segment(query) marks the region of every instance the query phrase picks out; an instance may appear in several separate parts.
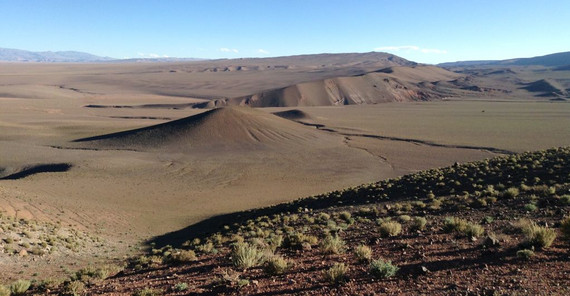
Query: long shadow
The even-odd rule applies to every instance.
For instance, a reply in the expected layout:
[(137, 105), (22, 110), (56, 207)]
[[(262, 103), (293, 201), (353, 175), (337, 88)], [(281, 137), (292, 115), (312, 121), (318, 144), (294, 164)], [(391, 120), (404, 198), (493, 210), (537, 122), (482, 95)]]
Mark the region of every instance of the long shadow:
[[(430, 191), (436, 196), (448, 196), (457, 192), (474, 192), (473, 182), (471, 178), (484, 178), (483, 184), (489, 185), (506, 184), (518, 184), (537, 177), (541, 180), (550, 180), (554, 182), (566, 182), (570, 167), (566, 166), (564, 161), (560, 162), (560, 157), (566, 157), (565, 153), (549, 153), (546, 158), (542, 159), (542, 165), (553, 169), (539, 168), (528, 170), (522, 170), (515, 167), (509, 159), (502, 157), (491, 159), (485, 162), (474, 162), (465, 166), (457, 164), (449, 167), (436, 170), (430, 170), (419, 173), (407, 175), (391, 180), (386, 180), (371, 184), (366, 184), (345, 190), (340, 190), (306, 198), (270, 207), (225, 214), (209, 218), (198, 223), (177, 231), (172, 232), (150, 239), (147, 243), (154, 243), (160, 247), (170, 244), (176, 246), (190, 239), (203, 237), (216, 232), (224, 233), (235, 230), (233, 225), (241, 225), (248, 220), (263, 216), (270, 216), (275, 214), (303, 212), (307, 210), (319, 210), (327, 208), (374, 203), (385, 201), (393, 202), (403, 200), (410, 200), (424, 196)], [(444, 180), (457, 180), (456, 184), (445, 184), (445, 186), (439, 186), (440, 178)], [(439, 214), (452, 213), (453, 209), (444, 207)], [(231, 226), (229, 230), (223, 230), (225, 225)], [(481, 170), (485, 170), (486, 174), (480, 174)], [(530, 156), (525, 156), (527, 161)]]
[(34, 174), (52, 172), (65, 172), (69, 170), (73, 165), (66, 163), (58, 163), (56, 164), (42, 164), (26, 167), (18, 172), (0, 178), (0, 180), (15, 180), (24, 178)]

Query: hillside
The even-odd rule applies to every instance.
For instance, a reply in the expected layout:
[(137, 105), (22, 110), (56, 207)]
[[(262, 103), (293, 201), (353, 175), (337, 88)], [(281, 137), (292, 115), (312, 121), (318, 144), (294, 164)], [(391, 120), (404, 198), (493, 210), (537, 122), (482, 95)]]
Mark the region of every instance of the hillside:
[(93, 62), (110, 61), (114, 59), (107, 57), (102, 57), (87, 53), (74, 51), (58, 51), (54, 52), (50, 51), (40, 52), (35, 52), (16, 49), (0, 48), (0, 61), (15, 62), (70, 62), (78, 63), (85, 62)]
[(280, 117), (250, 108), (238, 107), (229, 107), (210, 110), (200, 114), (161, 124), (128, 131), (74, 140), (79, 143), (86, 143), (89, 147), (147, 150), (161, 149), (183, 151), (194, 148), (213, 149), (220, 149), (224, 147), (233, 150), (250, 149), (256, 146), (278, 145), (282, 147), (291, 145), (306, 146), (317, 142), (329, 140), (334, 137), (318, 132), (314, 129), (293, 122)]
[[(328, 193), (268, 208), (216, 217), (175, 233), (157, 238), (150, 244), (154, 247), (149, 254), (131, 259), (127, 267), (117, 274), (111, 267), (82, 269), (61, 285), (50, 283), (35, 285), (31, 291), (55, 294), (63, 292), (87, 293), (93, 295), (204, 295), (329, 294), (363, 294), (380, 292), (390, 295), (497, 295), (530, 294), (564, 295), (568, 293), (568, 268), (570, 264), (567, 253), (570, 235), (570, 219), (563, 220), (570, 212), (570, 163), (570, 147), (500, 157), (421, 172), (393, 179)], [(210, 235), (202, 232), (207, 224)]]
[(570, 52), (562, 52), (547, 55), (528, 58), (519, 58), (503, 60), (492, 60), (470, 61), (464, 61), (441, 63), (437, 66), (444, 67), (463, 67), (488, 65), (507, 66), (534, 66), (559, 67), (566, 66), (570, 65)]
[(339, 77), (309, 82), (300, 83), (283, 88), (267, 90), (248, 96), (226, 99), (219, 99), (197, 105), (201, 107), (212, 107), (228, 105), (246, 105), (254, 107), (282, 107), (305, 106), (326, 106), (364, 104), (373, 104), (391, 102), (425, 101), (438, 99), (451, 95), (447, 89), (438, 88), (433, 84), (442, 81), (458, 79), (461, 75), (433, 66), (397, 66), (384, 68), (373, 72), (346, 77)]

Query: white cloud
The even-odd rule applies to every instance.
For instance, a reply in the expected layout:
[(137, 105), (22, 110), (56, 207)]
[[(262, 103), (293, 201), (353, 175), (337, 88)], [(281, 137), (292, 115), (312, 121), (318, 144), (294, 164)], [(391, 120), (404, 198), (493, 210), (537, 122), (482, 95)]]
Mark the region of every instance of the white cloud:
[(219, 50), (222, 52), (230, 52), (237, 53), (240, 51), (236, 49), (226, 48), (220, 48)]
[(166, 55), (162, 55), (154, 53), (147, 53), (149, 54), (139, 52), (139, 53), (136, 54), (141, 58), (167, 58), (170, 56)]
[(387, 46), (375, 48), (374, 50), (377, 51), (417, 51), (428, 54), (446, 54), (447, 52), (446, 50), (436, 49), (432, 49), (422, 48), (418, 46), (410, 45), (406, 45), (408, 46)]
[(262, 49), (258, 49), (258, 51), (256, 52), (263, 54), (269, 54), (269, 51)]

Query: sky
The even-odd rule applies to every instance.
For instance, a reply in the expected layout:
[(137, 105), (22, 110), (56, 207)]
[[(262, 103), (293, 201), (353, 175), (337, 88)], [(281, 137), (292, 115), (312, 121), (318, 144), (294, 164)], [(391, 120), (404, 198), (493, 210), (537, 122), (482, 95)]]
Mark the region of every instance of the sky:
[(158, 1), (100, 0), (0, 0), (0, 47), (39, 51), (56, 51), (73, 50), (116, 58), (180, 57), (207, 58), (271, 57), (304, 54), (381, 51), (392, 53), (412, 61), (431, 64), (463, 60), (481, 60), (539, 56), (557, 52), (570, 51), (570, 0), (533, 1), (519, 0), (470, 1), (407, 0), (376, 1), (267, 0), (263, 1), (169, 0)]

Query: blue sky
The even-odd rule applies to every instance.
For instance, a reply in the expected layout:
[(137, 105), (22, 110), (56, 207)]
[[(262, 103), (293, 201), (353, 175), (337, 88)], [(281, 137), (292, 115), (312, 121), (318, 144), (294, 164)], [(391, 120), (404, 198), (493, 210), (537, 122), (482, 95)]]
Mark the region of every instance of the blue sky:
[(0, 1), (0, 47), (40, 51), (74, 50), (118, 58), (131, 58), (160, 56), (214, 58), (258, 57), (321, 53), (387, 51), (417, 62), (430, 63), (464, 60), (528, 57), (570, 50), (570, 0), (535, 1), (513, 0), (477, 1), (419, 1), (382, 1), (289, 0), (243, 1), (168, 1), (46, 0)]

